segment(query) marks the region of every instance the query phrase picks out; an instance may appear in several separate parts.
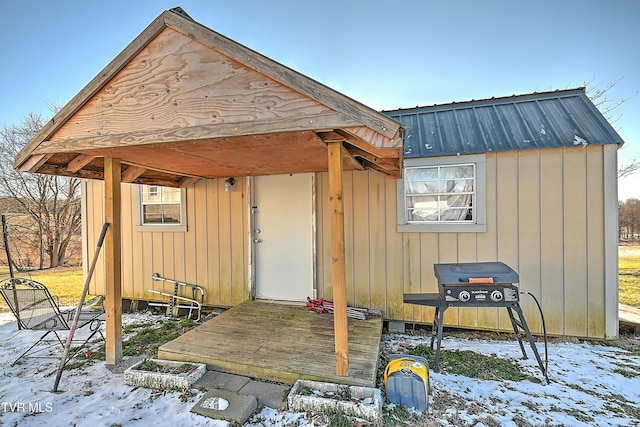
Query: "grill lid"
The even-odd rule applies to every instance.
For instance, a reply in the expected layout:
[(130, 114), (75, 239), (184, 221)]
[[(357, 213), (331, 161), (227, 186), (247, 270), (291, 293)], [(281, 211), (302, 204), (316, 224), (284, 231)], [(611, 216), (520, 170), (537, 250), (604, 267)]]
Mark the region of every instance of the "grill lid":
[(448, 285), (464, 283), (519, 283), (519, 276), (515, 271), (505, 264), (501, 262), (481, 262), (477, 263), (463, 263), (441, 264), (434, 264), (435, 274), (440, 284), (444, 285)]

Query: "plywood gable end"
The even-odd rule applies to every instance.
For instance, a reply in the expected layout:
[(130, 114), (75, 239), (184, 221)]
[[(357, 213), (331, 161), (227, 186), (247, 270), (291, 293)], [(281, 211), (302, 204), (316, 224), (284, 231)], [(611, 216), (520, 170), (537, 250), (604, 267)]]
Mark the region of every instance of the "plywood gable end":
[(81, 138), (208, 125), (238, 123), (261, 120), (277, 120), (330, 113), (334, 110), (254, 70), (248, 68), (231, 58), (167, 26), (136, 55), (51, 136), (50, 140)]

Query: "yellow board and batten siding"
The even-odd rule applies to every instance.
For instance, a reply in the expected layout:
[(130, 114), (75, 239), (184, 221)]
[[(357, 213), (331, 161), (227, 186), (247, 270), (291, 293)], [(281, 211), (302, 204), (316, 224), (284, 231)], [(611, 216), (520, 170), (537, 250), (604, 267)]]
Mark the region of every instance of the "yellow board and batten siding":
[[(618, 292), (614, 277), (606, 277), (605, 190), (605, 174), (615, 170), (615, 146), (590, 146), (491, 153), (486, 153), (486, 187), (487, 231), (480, 233), (397, 233), (396, 228), (396, 181), (369, 171), (345, 172), (346, 193), (353, 197), (345, 202), (347, 215), (354, 215), (344, 221), (354, 226), (345, 229), (348, 303), (378, 309), (383, 311), (385, 318), (410, 322), (431, 323), (434, 309), (402, 303), (402, 293), (437, 292), (438, 286), (433, 270), (433, 263), (460, 262), (503, 261), (520, 273), (520, 290), (532, 293), (542, 304), (548, 331), (552, 334), (600, 338), (612, 335), (611, 326), (606, 324), (605, 296)], [(330, 298), (332, 293), (329, 271), (330, 266), (327, 198), (328, 186), (326, 174), (318, 174), (318, 255), (319, 295)], [(505, 309), (485, 308), (453, 308), (446, 311), (445, 323), (454, 326), (487, 329), (512, 329)], [(521, 295), (521, 303), (531, 330), (541, 333), (542, 326), (535, 302), (527, 295)], [(605, 289), (605, 280), (614, 281)]]
[[(397, 228), (397, 181), (373, 171), (344, 171), (344, 187), (346, 286), (348, 304), (381, 310), (385, 318), (409, 322), (430, 323), (433, 318), (433, 308), (401, 303), (403, 293), (438, 292), (432, 264), (451, 262), (474, 262), (500, 260), (513, 267), (520, 274), (520, 289), (536, 296), (542, 305), (549, 334), (599, 338), (616, 335), (615, 328), (605, 321), (615, 305), (616, 278), (604, 261), (617, 261), (609, 247), (611, 238), (605, 233), (606, 217), (616, 213), (607, 211), (606, 174), (616, 170), (616, 146), (589, 146), (491, 153), (486, 155), (486, 233), (398, 233)], [(250, 298), (249, 281), (248, 204), (244, 179), (239, 179), (231, 192), (224, 192), (224, 180), (201, 180), (186, 189), (188, 231), (169, 233), (147, 232), (137, 230), (138, 186), (123, 184), (123, 298), (151, 299), (146, 289), (160, 290), (163, 283), (150, 280), (153, 273), (202, 286), (206, 289), (205, 304), (230, 307)], [(317, 251), (317, 272), (318, 297), (332, 298), (329, 190), (327, 173), (318, 173), (316, 182)], [(447, 325), (485, 329), (511, 329), (506, 310), (487, 308), (453, 308), (446, 311), (445, 321)], [(85, 199), (86, 260), (90, 257), (100, 230), (103, 210), (102, 183), (89, 180)], [(542, 327), (537, 308), (530, 296), (522, 295), (521, 299), (526, 318), (534, 332), (541, 332)], [(101, 294), (103, 287), (103, 266), (99, 263), (92, 284), (92, 293)]]
[[(246, 248), (247, 224), (247, 209), (244, 191), (244, 179), (237, 179), (233, 191), (225, 192), (223, 180), (201, 180), (186, 189), (187, 205), (187, 232), (175, 232), (139, 231), (138, 226), (139, 186), (128, 184), (122, 184), (122, 224), (123, 298), (139, 300), (153, 300), (154, 296), (148, 289), (173, 293), (173, 284), (152, 280), (152, 274), (157, 273), (162, 277), (199, 285), (205, 288), (205, 304), (217, 306), (233, 306), (249, 299), (248, 274), (248, 252)], [(89, 260), (92, 255), (102, 224), (103, 183), (99, 181), (86, 181), (84, 234), (86, 241), (84, 258)], [(91, 294), (104, 294), (104, 262), (98, 262), (91, 284)]]

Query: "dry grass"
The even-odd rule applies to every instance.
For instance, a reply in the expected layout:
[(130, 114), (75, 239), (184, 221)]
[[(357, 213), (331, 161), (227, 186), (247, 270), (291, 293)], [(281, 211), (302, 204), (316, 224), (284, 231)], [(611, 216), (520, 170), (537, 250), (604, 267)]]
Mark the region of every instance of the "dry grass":
[(619, 250), (619, 301), (621, 303), (637, 307), (640, 307), (640, 246), (621, 246)]
[[(74, 306), (79, 300), (82, 292), (83, 284), (83, 272), (81, 267), (61, 267), (59, 268), (34, 271), (27, 273), (14, 273), (14, 276), (30, 278), (47, 286), (51, 294), (58, 297), (61, 306)], [(0, 281), (9, 277), (9, 272), (7, 267), (0, 267)], [(0, 311), (7, 311), (8, 308), (0, 296)]]

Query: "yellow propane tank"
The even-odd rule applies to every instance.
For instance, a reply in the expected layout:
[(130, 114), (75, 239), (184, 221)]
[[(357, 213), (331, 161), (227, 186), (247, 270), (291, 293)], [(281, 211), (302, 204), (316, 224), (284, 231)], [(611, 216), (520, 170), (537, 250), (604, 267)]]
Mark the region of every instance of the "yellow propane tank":
[(429, 371), (428, 362), (424, 357), (408, 355), (399, 354), (391, 356), (384, 372), (384, 384), (388, 400), (393, 403), (401, 404), (419, 411), (424, 412), (428, 410), (429, 381)]

